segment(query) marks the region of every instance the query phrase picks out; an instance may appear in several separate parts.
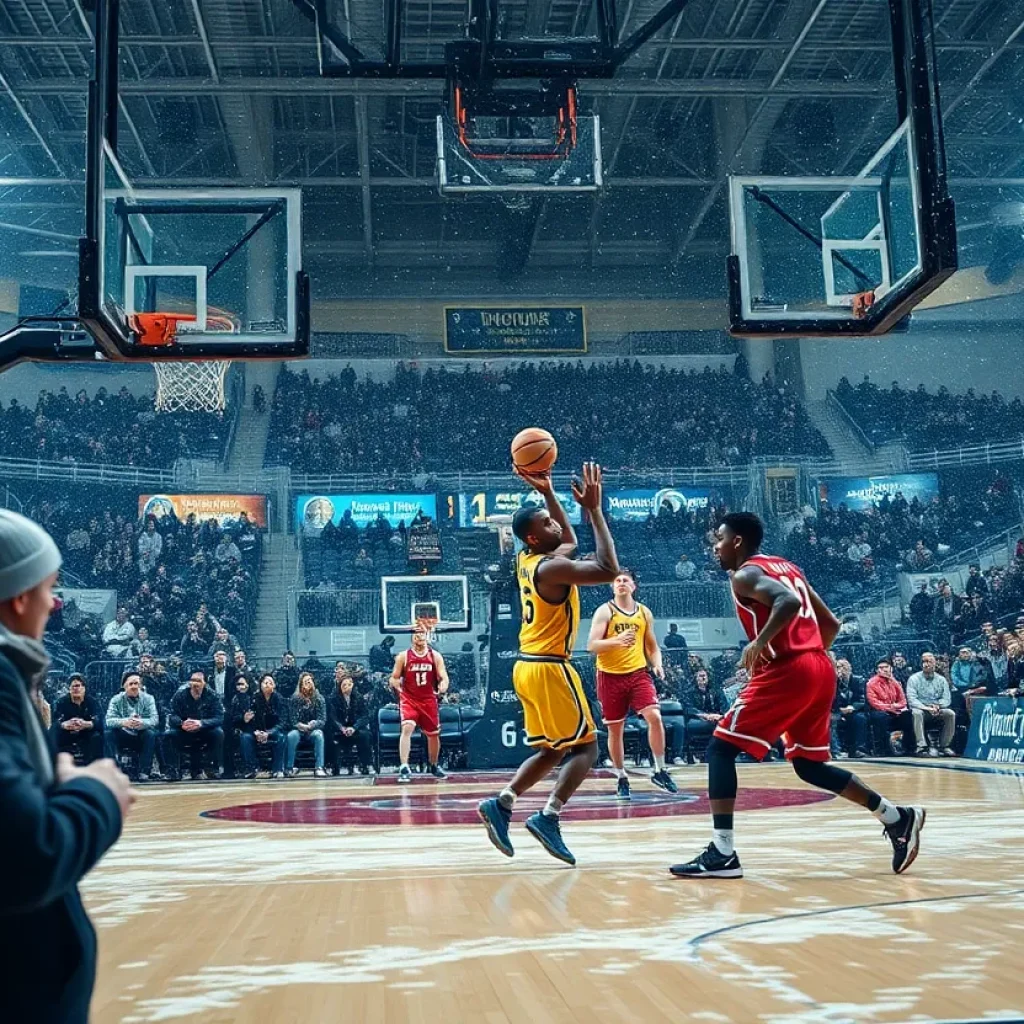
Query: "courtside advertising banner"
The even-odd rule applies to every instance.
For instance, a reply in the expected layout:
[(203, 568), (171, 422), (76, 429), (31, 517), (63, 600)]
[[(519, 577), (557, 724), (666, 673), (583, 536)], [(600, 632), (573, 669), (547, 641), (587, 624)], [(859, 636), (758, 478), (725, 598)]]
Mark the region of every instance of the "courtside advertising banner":
[[(543, 497), (537, 491), (505, 492), (486, 491), (459, 495), (460, 523), (463, 526), (487, 527), (489, 524), (507, 522), (523, 504), (545, 505)], [(559, 492), (555, 492), (566, 512), (569, 522), (574, 525), (580, 524), (582, 516), (581, 508), (575, 501), (570, 492)]]
[(833, 478), (818, 480), (820, 501), (834, 507), (844, 504), (850, 511), (869, 509), (887, 497), (891, 499), (900, 494), (910, 503), (915, 497), (922, 503), (927, 503), (939, 494), (938, 476), (934, 473), (923, 473), (851, 478)]
[(710, 493), (707, 489), (675, 487), (658, 489), (631, 489), (606, 492), (606, 513), (609, 520), (628, 521), (645, 521), (652, 513), (656, 515), (665, 506), (675, 512), (689, 511), (708, 507), (710, 500)]
[(436, 522), (437, 514), (436, 494), (342, 494), (320, 495), (307, 494), (298, 496), (295, 508), (296, 522), (304, 533), (317, 534), (331, 521), (337, 526), (349, 511), (351, 520), (362, 530), (382, 515), (392, 527), (397, 527), (403, 521), (408, 528), (417, 514), (421, 512)]
[(250, 522), (262, 528), (267, 527), (267, 502), (265, 496), (259, 495), (205, 494), (163, 494), (159, 495), (143, 495), (139, 497), (139, 518), (151, 515), (161, 519), (172, 511), (182, 523), (193, 513), (201, 523), (215, 518), (222, 526), (238, 521), (242, 512), (246, 513)]

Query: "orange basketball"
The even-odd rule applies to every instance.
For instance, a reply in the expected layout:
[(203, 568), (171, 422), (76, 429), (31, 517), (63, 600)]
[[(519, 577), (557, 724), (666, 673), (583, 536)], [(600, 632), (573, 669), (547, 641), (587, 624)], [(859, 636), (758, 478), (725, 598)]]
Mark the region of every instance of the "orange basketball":
[(514, 466), (528, 473), (539, 473), (547, 471), (555, 464), (558, 453), (557, 444), (554, 438), (548, 431), (541, 428), (531, 427), (520, 431), (514, 438), (511, 445), (511, 453)]

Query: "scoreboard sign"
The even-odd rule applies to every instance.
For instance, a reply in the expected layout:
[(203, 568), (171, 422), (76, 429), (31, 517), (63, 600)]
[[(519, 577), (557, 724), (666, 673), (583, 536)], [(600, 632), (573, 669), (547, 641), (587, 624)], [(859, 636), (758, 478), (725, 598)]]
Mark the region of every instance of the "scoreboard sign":
[(587, 351), (584, 306), (546, 307), (523, 306), (519, 307), (466, 307), (445, 309), (445, 352), (470, 354), (565, 353), (579, 354)]

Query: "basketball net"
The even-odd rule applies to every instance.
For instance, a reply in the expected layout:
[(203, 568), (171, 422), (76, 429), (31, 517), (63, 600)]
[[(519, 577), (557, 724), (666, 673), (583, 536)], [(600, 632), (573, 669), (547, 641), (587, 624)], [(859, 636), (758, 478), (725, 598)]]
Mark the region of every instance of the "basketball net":
[(158, 412), (224, 411), (226, 403), (224, 383), (229, 361), (211, 361), (201, 362), (158, 362), (153, 364), (157, 379), (155, 407)]
[(437, 618), (430, 616), (416, 618), (416, 623), (417, 627), (425, 631), (428, 644), (433, 645), (436, 638), (436, 629), (438, 621)]

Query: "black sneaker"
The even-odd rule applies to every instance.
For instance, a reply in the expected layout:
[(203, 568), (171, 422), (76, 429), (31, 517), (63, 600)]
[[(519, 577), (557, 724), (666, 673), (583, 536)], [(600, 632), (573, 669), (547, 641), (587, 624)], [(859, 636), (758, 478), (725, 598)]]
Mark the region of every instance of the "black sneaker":
[(622, 776), (618, 778), (617, 784), (616, 799), (623, 801), (627, 801), (631, 800), (630, 784), (627, 776)]
[(743, 878), (743, 869), (735, 852), (728, 855), (721, 853), (713, 841), (700, 855), (690, 862), (671, 866), (669, 870), (673, 876), (681, 878)]
[(438, 764), (433, 764), (428, 767), (427, 773), (437, 779), (448, 779), (448, 773)]
[(924, 826), (926, 818), (926, 809), (913, 807), (899, 807), (900, 818), (898, 822), (884, 827), (884, 835), (891, 842), (893, 849), (892, 871), (897, 874), (901, 874), (909, 868), (919, 853), (920, 833)]
[(669, 793), (674, 794), (678, 792), (678, 787), (666, 769), (662, 769), (653, 773), (650, 778), (652, 784)]

